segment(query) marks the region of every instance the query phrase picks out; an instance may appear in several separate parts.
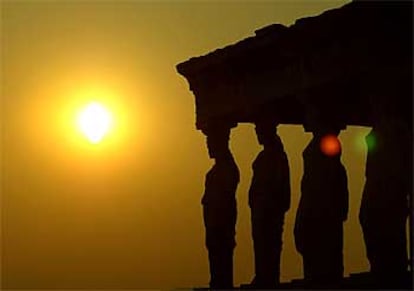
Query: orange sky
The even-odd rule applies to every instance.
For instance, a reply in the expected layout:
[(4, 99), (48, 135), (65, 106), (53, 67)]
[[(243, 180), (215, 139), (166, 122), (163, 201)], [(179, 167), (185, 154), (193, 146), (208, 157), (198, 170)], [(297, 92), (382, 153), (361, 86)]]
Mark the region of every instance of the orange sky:
[[(9, 1), (1, 1), (1, 114), (2, 282), (4, 288), (169, 288), (203, 286), (208, 284), (208, 263), (205, 249), (200, 199), (203, 192), (204, 176), (213, 163), (208, 157), (203, 134), (195, 130), (194, 99), (186, 81), (175, 72), (175, 64), (252, 35), (256, 29), (272, 23), (292, 24), (297, 18), (319, 14), (325, 10), (340, 6), (348, 1), (103, 1)], [(350, 215), (345, 227), (345, 273), (365, 271), (368, 267), (357, 217), (364, 178), (365, 149), (362, 139), (369, 129), (353, 127), (341, 133), (344, 163), (348, 171), (350, 195)], [(235, 260), (235, 284), (249, 282), (254, 274), (247, 194), (251, 176), (251, 164), (259, 150), (252, 125), (240, 125), (232, 133), (231, 146), (241, 172), (241, 180), (237, 194), (239, 211)], [(299, 184), (302, 173), (302, 151), (311, 137), (299, 126), (281, 126), (279, 130), (290, 161), (292, 192), (292, 206), (286, 217), (281, 277), (282, 281), (302, 277), (301, 259), (293, 245), (293, 223), (299, 196)], [(113, 111), (117, 123), (112, 134), (100, 144), (92, 146), (78, 135), (72, 121), (77, 109), (92, 99), (99, 99)]]

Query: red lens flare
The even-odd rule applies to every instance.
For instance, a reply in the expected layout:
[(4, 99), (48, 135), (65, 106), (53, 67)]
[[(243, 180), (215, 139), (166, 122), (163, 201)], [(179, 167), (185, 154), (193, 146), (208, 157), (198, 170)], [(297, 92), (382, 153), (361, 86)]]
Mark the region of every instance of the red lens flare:
[(341, 145), (339, 139), (334, 135), (327, 135), (321, 138), (320, 148), (323, 153), (328, 156), (334, 156), (340, 153), (341, 149)]

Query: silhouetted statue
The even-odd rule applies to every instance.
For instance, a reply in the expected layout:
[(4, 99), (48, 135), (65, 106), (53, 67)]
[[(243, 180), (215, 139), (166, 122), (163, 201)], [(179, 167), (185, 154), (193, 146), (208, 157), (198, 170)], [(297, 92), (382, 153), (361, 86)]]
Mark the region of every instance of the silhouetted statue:
[(215, 163), (211, 170), (207, 173), (205, 183), (205, 191), (202, 200), (204, 221), (206, 232), (206, 246), (208, 250), (210, 273), (210, 288), (217, 289), (228, 289), (233, 287), (233, 252), (235, 245), (235, 228), (237, 213), (236, 199), (235, 197), (237, 186), (239, 182), (239, 170), (229, 149), (228, 145), (230, 132), (230, 128), (225, 126), (211, 126), (203, 132), (207, 135), (207, 144), (210, 158), (215, 159)]
[[(343, 223), (347, 219), (348, 205), (348, 192), (346, 171), (340, 160), (341, 154), (339, 141), (335, 138), (340, 131), (315, 132), (313, 138), (303, 152), (304, 172), (301, 184), (301, 196), (297, 212), (294, 231), (296, 248), (301, 254), (303, 258), (304, 278), (311, 287), (337, 287), (343, 276)], [(328, 134), (333, 137), (337, 142), (339, 149), (337, 153), (329, 155), (321, 151), (321, 140)]]
[(404, 284), (404, 278), (407, 274), (408, 262), (406, 231), (406, 224), (409, 211), (408, 198), (412, 190), (411, 178), (412, 168), (412, 142), (410, 132), (390, 119), (387, 123), (373, 128), (366, 138), (368, 149), (366, 165), (366, 179), (359, 216), (364, 236), (367, 254), (370, 264), (371, 272), (376, 282), (383, 288), (389, 287), (398, 288)]
[(256, 132), (259, 144), (263, 145), (263, 149), (258, 155), (253, 164), (253, 177), (249, 192), (249, 205), (251, 209), (251, 215), (252, 233), (254, 245), (255, 265), (255, 276), (250, 287), (261, 289), (269, 289), (274, 288), (279, 284), (280, 270), (280, 258), (282, 246), (282, 237), (285, 212), (290, 208), (290, 181), (288, 160), (281, 141), (276, 130), (276, 124), (272, 122), (258, 122), (256, 125)]

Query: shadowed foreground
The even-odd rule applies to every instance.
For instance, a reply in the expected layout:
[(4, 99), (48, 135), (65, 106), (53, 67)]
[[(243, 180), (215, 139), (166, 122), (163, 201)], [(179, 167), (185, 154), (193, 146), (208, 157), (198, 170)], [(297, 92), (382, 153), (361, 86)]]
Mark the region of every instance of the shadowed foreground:
[[(344, 290), (349, 289), (365, 289), (378, 290), (382, 289), (413, 290), (414, 284), (413, 279), (408, 271), (405, 278), (400, 287), (388, 287), (377, 284), (368, 272), (363, 273), (356, 273), (352, 274), (348, 277), (343, 278), (342, 283), (333, 289), (340, 289)], [(278, 286), (277, 290), (301, 290), (305, 289), (309, 290), (315, 290), (319, 289), (332, 290), (331, 286), (321, 286), (318, 288), (310, 288), (307, 285), (305, 280), (301, 279), (295, 279), (289, 282), (283, 282)], [(250, 289), (248, 285), (241, 285), (240, 287), (234, 289), (243, 289), (241, 290)], [(210, 288), (194, 288), (193, 290), (197, 291), (206, 290), (210, 290)], [(185, 290), (183, 289), (176, 289), (179, 290)]]
[[(177, 71), (187, 79), (196, 100), (196, 127), (206, 135), (209, 153), (215, 164), (207, 174), (203, 199), (204, 220), (210, 267), (210, 289), (231, 289), (233, 285), (233, 254), (235, 246), (235, 227), (237, 219), (236, 194), (240, 174), (229, 147), (231, 129), (244, 122), (255, 123), (258, 142), (264, 148), (252, 165), (253, 175), (249, 194), (255, 261), (255, 273), (251, 283), (241, 287), (247, 289), (412, 289), (412, 254), (407, 253), (406, 220), (410, 219), (410, 238), (412, 234), (412, 190), (412, 5), (412, 1), (354, 1), (342, 7), (328, 11), (318, 16), (300, 19), (288, 27), (277, 23), (255, 31), (255, 36), (177, 65)], [(359, 215), (368, 260), (370, 264), (370, 273), (356, 274), (344, 279), (343, 250), (343, 226), (348, 218), (348, 187), (347, 170), (341, 162), (342, 149), (337, 135), (349, 125), (368, 126), (373, 129), (366, 137), (367, 154), (365, 180)], [(313, 138), (302, 153), (304, 169), (301, 185), (301, 193), (294, 229), (295, 245), (303, 260), (304, 280), (294, 280), (289, 283), (279, 283), (281, 242), (285, 211), (289, 210), (289, 165), (276, 130), (279, 124), (301, 124), (306, 132), (312, 132)]]

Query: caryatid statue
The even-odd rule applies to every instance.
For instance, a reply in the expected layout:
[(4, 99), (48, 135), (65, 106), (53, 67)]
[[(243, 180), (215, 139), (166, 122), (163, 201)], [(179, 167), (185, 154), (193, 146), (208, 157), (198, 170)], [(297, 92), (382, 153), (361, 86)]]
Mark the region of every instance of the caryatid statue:
[(282, 247), (282, 237), (285, 212), (290, 208), (290, 177), (288, 160), (280, 138), (277, 134), (277, 123), (270, 121), (261, 121), (256, 123), (256, 132), (259, 144), (263, 145), (263, 149), (258, 155), (253, 164), (253, 177), (249, 192), (249, 205), (251, 209), (251, 220), (255, 262), (255, 276), (250, 286), (257, 289), (271, 289), (276, 288), (279, 283), (280, 277), (280, 259)]
[(235, 228), (237, 215), (236, 192), (239, 181), (239, 171), (229, 147), (230, 127), (225, 124), (213, 124), (202, 130), (207, 135), (207, 145), (210, 158), (214, 159), (215, 163), (206, 176), (205, 185), (205, 191), (202, 199), (204, 223), (206, 232), (206, 246), (208, 250), (210, 273), (210, 288), (215, 289), (231, 289), (233, 286), (233, 253), (235, 246)]
[(366, 165), (366, 180), (363, 192), (359, 217), (363, 232), (367, 255), (370, 265), (370, 270), (375, 282), (382, 288), (398, 288), (403, 286), (407, 275), (408, 263), (406, 225), (409, 212), (409, 198), (412, 193), (412, 134), (404, 123), (399, 123), (397, 119), (393, 119), (381, 124), (375, 125), (366, 138), (368, 149)]
[(338, 287), (343, 276), (343, 223), (347, 219), (348, 205), (348, 192), (346, 171), (340, 160), (341, 154), (340, 142), (337, 138), (339, 130), (318, 130), (313, 133), (313, 138), (303, 152), (304, 174), (301, 183), (301, 196), (297, 212), (294, 231), (296, 248), (301, 253), (303, 260), (304, 277), (310, 286), (315, 288), (322, 287)]

